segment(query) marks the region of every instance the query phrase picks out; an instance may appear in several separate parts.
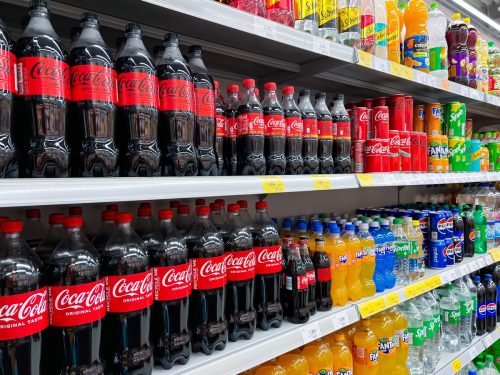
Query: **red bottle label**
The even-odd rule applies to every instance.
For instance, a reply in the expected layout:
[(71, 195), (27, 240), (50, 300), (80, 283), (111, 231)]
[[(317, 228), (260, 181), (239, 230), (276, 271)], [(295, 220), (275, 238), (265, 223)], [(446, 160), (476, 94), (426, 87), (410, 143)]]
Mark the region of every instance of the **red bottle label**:
[(227, 136), (230, 138), (236, 138), (237, 136), (237, 119), (233, 117), (229, 117), (227, 120)]
[(158, 107), (158, 78), (152, 74), (141, 72), (130, 72), (126, 73), (122, 73), (118, 75), (118, 106), (139, 106)]
[(297, 289), (299, 290), (303, 290), (308, 288), (309, 282), (309, 278), (307, 274), (304, 275), (298, 276), (297, 277)]
[(312, 270), (308, 272), (307, 271), (307, 275), (309, 284), (315, 284), (316, 282), (316, 277), (315, 272), (316, 271)]
[(255, 247), (254, 249), (256, 256), (256, 274), (270, 274), (277, 273), (282, 271), (282, 249), (281, 245), (277, 245), (265, 247)]
[(303, 134), (303, 122), (301, 118), (293, 117), (289, 117), (285, 119), (286, 127), (286, 136), (289, 138), (301, 138)]
[(195, 112), (194, 87), (193, 83), (191, 81), (181, 80), (163, 80), (159, 82), (159, 97), (160, 111), (186, 111)]
[(49, 320), (48, 315), (48, 293), (47, 288), (41, 288), (37, 290), (20, 294), (5, 296), (0, 296), (0, 341), (17, 339), (23, 337), (35, 334), (43, 330), (48, 327)]
[(330, 281), (331, 279), (331, 272), (330, 268), (318, 268), (317, 271), (317, 281), (321, 282)]
[(6, 50), (0, 50), (0, 90), (10, 92), (16, 92), (17, 90), (15, 80), (15, 69), (16, 59), (15, 55), (10, 52)]
[(265, 133), (264, 119), (262, 113), (248, 113), (244, 114), (239, 114), (237, 121), (237, 136), (244, 135), (264, 135)]
[(105, 277), (106, 289), (107, 311), (113, 313), (121, 313), (134, 311), (143, 309), (152, 305), (153, 301), (153, 274), (149, 269), (148, 271), (136, 274), (116, 276), (109, 276)]
[(71, 77), (72, 99), (74, 102), (90, 100), (97, 100), (112, 103), (117, 103), (117, 78), (116, 71), (108, 67), (93, 65), (87, 64), (89, 65), (77, 65), (71, 67)]
[(219, 137), (226, 137), (227, 120), (225, 116), (223, 115), (216, 115), (216, 136)]
[(63, 61), (44, 57), (22, 57), (17, 60), (17, 69), (18, 91), (19, 95), (28, 96), (50, 96), (63, 98), (69, 100), (71, 99), (70, 77), (70, 69), (68, 64)]
[(254, 250), (241, 251), (227, 252), (225, 255), (226, 268), (227, 274), (227, 279), (230, 281), (241, 281), (251, 279), (255, 277), (256, 273), (256, 258)]
[(266, 3), (266, 8), (267, 10), (276, 9), (280, 9), (293, 11), (292, 1), (290, 0), (267, 0)]
[(350, 122), (346, 121), (342, 121), (344, 122), (339, 122), (333, 123), (333, 133), (336, 138), (337, 139), (351, 140), (351, 129)]
[(209, 89), (205, 88), (195, 88), (196, 104), (196, 115), (199, 117), (204, 117), (215, 118), (215, 94), (214, 90)]
[(154, 300), (161, 301), (166, 301), (182, 299), (190, 295), (192, 290), (192, 274), (191, 263), (187, 263), (174, 266), (162, 267), (156, 267), (152, 268), (154, 280)]
[(318, 138), (318, 133), (317, 120), (315, 119), (303, 119), (303, 138)]
[(265, 130), (265, 136), (276, 136), (285, 137), (286, 131), (286, 124), (283, 115), (270, 115), (264, 116)]
[(190, 259), (192, 270), (193, 289), (198, 290), (206, 290), (220, 288), (227, 284), (226, 274), (225, 255), (215, 257), (207, 258), (194, 258)]
[(51, 286), (48, 288), (49, 292), (49, 317), (50, 325), (60, 327), (78, 326), (90, 323), (102, 319), (106, 313), (105, 284), (103, 279), (91, 283), (69, 286)]
[(319, 139), (327, 139), (332, 140), (333, 138), (333, 128), (332, 121), (330, 120), (319, 120), (318, 122), (317, 120), (318, 135)]

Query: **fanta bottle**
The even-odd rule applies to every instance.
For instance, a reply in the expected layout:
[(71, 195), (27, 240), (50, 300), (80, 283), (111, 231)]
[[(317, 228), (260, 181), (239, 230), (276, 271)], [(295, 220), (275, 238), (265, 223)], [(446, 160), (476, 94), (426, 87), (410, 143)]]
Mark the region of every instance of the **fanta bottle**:
[(428, 73), (429, 71), (429, 57), (427, 24), (428, 14), (427, 3), (423, 0), (410, 0), (404, 14), (404, 19), (406, 31), (404, 46), (404, 61), (406, 66)]
[(345, 341), (345, 335), (340, 332), (336, 332), (329, 335), (326, 338), (333, 356), (333, 374), (352, 374), (353, 368), (353, 361), (352, 354), (350, 350)]
[(254, 375), (287, 375), (287, 373), (285, 369), (281, 366), (277, 364), (273, 365), (265, 365), (261, 366), (255, 371)]
[(309, 366), (308, 362), (304, 356), (300, 353), (288, 353), (281, 356), (277, 358), (278, 364), (285, 369), (287, 375), (309, 375)]
[(361, 223), (359, 232), (358, 237), (360, 241), (363, 255), (361, 265), (360, 279), (362, 287), (362, 296), (365, 297), (373, 296), (376, 291), (375, 281), (374, 283), (373, 278), (375, 267), (375, 243), (374, 239), (368, 230), (368, 223)]
[(356, 333), (356, 331), (358, 327), (361, 323), (360, 322), (356, 322), (356, 323), (350, 325), (346, 327), (339, 331), (339, 332), (344, 334), (345, 340), (345, 342), (351, 353), (354, 357), (354, 337)]
[(400, 63), (401, 59), (401, 50), (400, 46), (401, 30), (402, 14), (398, 7), (397, 0), (386, 0), (387, 24), (387, 38), (388, 60), (392, 61), (396, 63)]
[(330, 258), (331, 270), (332, 275), (331, 292), (332, 301), (335, 306), (344, 306), (348, 299), (348, 293), (346, 284), (346, 280), (349, 264), (349, 251), (348, 251), (345, 243), (340, 236), (340, 228), (334, 223), (329, 223), (329, 234), (326, 240), (326, 251)]
[(380, 374), (387, 374), (392, 373), (396, 365), (396, 351), (397, 349), (395, 343), (397, 337), (395, 333), (395, 328), (394, 323), (390, 316), (387, 312), (384, 311), (371, 318), (371, 327), (378, 339), (379, 361), (379, 370)]
[(395, 365), (394, 370), (395, 368), (394, 374), (403, 375), (408, 375), (410, 374), (406, 366), (406, 363), (409, 351), (408, 323), (407, 319), (401, 311), (398, 306), (395, 306), (388, 310), (387, 309), (387, 313), (391, 318), (394, 324), (395, 333), (396, 339), (395, 337), (394, 343), (396, 348)]
[(353, 373), (357, 375), (378, 375), (379, 371), (379, 364), (378, 341), (376, 336), (371, 327), (371, 323), (369, 319), (365, 319), (361, 321), (361, 325), (356, 330), (354, 337), (353, 364), (354, 369)]
[(359, 239), (354, 233), (355, 228), (353, 224), (346, 224), (344, 228), (344, 233), (342, 238), (344, 241), (349, 252), (349, 259), (350, 263), (347, 272), (346, 281), (349, 301), (358, 301), (362, 296), (362, 286), (360, 278), (362, 255), (361, 243)]
[(327, 343), (321, 340), (316, 340), (306, 345), (303, 349), (302, 354), (306, 358), (309, 365), (309, 374), (312, 375), (333, 374), (333, 357), (331, 352)]

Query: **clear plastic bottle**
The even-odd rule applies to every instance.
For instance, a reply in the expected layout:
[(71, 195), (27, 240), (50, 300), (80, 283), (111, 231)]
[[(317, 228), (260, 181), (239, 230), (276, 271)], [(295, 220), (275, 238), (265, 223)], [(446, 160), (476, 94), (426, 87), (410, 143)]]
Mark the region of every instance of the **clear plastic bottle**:
[(438, 3), (433, 1), (430, 5), (429, 17), (427, 23), (427, 28), (429, 35), (429, 50), (430, 70), (430, 74), (441, 79), (448, 80), (448, 47), (445, 35), (447, 24), (447, 18), (438, 8)]
[(319, 25), (318, 34), (319, 36), (333, 42), (338, 42), (338, 28), (337, 5), (337, 0), (318, 0), (318, 27)]
[(485, 369), (486, 374), (491, 375), (497, 375), (498, 373), (496, 366), (495, 368), (495, 363), (493, 355), (490, 354), (486, 354), (485, 357)]
[(360, 5), (360, 0), (339, 0), (338, 5), (339, 31), (339, 42), (342, 44), (357, 48), (360, 46), (361, 32)]
[(36, 248), (42, 240), (47, 232), (47, 229), (41, 220), (41, 210), (36, 208), (26, 209), (25, 215), (26, 219), (24, 223), (24, 228), (23, 235), (27, 244), (32, 248)]
[(411, 299), (402, 305), (403, 312), (408, 320), (408, 324), (409, 352), (407, 362), (407, 367), (411, 375), (420, 375), (424, 374), (424, 347), (425, 343), (424, 324), (421, 313)]
[(100, 254), (104, 249), (111, 238), (116, 228), (115, 221), (115, 212), (105, 210), (101, 212), (101, 218), (102, 224), (96, 234), (91, 241), (94, 246)]
[(474, 336), (472, 334), (472, 315), (474, 302), (467, 286), (462, 279), (459, 278), (453, 282), (453, 289), (458, 301), (460, 305), (460, 326), (459, 324), (460, 343), (463, 345), (468, 345), (471, 343)]
[(434, 330), (431, 347), (439, 350), (433, 350), (433, 356), (434, 366), (437, 365), (441, 358), (441, 354), (440, 350), (441, 346), (441, 326), (440, 311), (439, 302), (436, 296), (432, 291), (425, 294), (424, 296), (432, 312), (434, 324), (433, 327)]
[(398, 286), (409, 284), (410, 278), (409, 259), (408, 258), (410, 250), (410, 244), (407, 237), (402, 225), (404, 220), (397, 218), (399, 219), (394, 219), (393, 225), (394, 241), (396, 256), (396, 266), (395, 271), (396, 279), (396, 283)]
[(434, 357), (437, 351), (435, 348), (434, 331), (435, 333), (435, 325), (433, 313), (431, 306), (426, 298), (422, 295), (413, 299), (415, 305), (421, 314), (424, 326), (424, 334), (425, 338), (424, 349), (424, 370), (426, 374), (432, 374), (435, 368), (435, 364)]
[(473, 337), (475, 337), (477, 333), (476, 318), (477, 320), (477, 302), (478, 304), (477, 288), (475, 284), (473, 282), (470, 276), (471, 275), (464, 275), (463, 280), (469, 290), (473, 304), (471, 327), (472, 338)]
[(141, 203), (137, 213), (137, 217), (134, 223), (134, 229), (139, 236), (144, 241), (148, 241), (156, 230), (157, 225), (156, 224), (156, 220), (153, 218), (151, 205), (148, 203)]
[(453, 290), (454, 289), (452, 284), (447, 284), (442, 292), (443, 294), (440, 299), (440, 308), (442, 331), (442, 336), (441, 340), (443, 349), (449, 352), (457, 352), (460, 348), (460, 305)]
[(424, 277), (425, 272), (424, 263), (424, 248), (423, 250), (424, 236), (420, 226), (420, 222), (417, 220), (413, 220), (412, 223), (414, 229), (416, 233), (416, 237), (418, 238), (418, 276), (420, 278)]
[(387, 59), (388, 55), (387, 42), (387, 14), (385, 0), (374, 0), (375, 28), (375, 56), (385, 59)]
[(44, 263), (59, 243), (65, 234), (65, 230), (63, 224), (65, 215), (61, 213), (54, 213), (49, 216), (49, 230), (44, 238), (36, 248), (36, 253)]
[(223, 217), (221, 212), (221, 208), (220, 204), (216, 203), (211, 203), (210, 206), (210, 219), (214, 225), (218, 230), (220, 230), (224, 224), (225, 221)]
[(248, 201), (246, 200), (238, 200), (237, 203), (240, 207), (240, 219), (245, 225), (249, 225), (252, 223), (252, 219), (248, 211)]
[(406, 235), (409, 245), (408, 263), (409, 269), (410, 281), (413, 281), (419, 278), (419, 270), (418, 266), (419, 252), (419, 238), (413, 226), (413, 219), (409, 216), (403, 217), (403, 229)]
[(295, 29), (310, 33), (314, 35), (318, 35), (318, 0), (295, 0), (294, 3), (295, 25)]
[(469, 53), (469, 62), (468, 66), (469, 76), (469, 87), (474, 88), (478, 88), (477, 71), (477, 61), (478, 57), (476, 48), (478, 35), (476, 27), (472, 24), (470, 18), (467, 17), (463, 19), (467, 26), (468, 30), (467, 46)]
[(374, 54), (375, 44), (375, 9), (374, 0), (360, 0), (361, 34), (361, 45), (360, 49), (365, 52), (372, 54)]

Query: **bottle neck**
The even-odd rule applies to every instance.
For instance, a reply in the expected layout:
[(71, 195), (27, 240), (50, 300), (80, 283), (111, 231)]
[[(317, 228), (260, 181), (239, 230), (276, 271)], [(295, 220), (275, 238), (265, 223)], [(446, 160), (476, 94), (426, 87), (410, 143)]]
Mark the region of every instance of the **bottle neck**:
[(180, 61), (178, 62), (186, 63), (186, 62), (180, 51), (178, 44), (170, 42), (165, 43), (165, 50), (163, 56), (166, 60), (167, 61)]
[(289, 260), (294, 260), (296, 261), (301, 259), (300, 256), (299, 248), (295, 247), (293, 247), (288, 251), (290, 251), (288, 257)]
[(28, 12), (31, 17), (29, 22), (26, 28), (23, 33), (23, 36), (40, 35), (48, 35), (53, 37), (58, 39), (58, 37), (50, 21), (49, 14), (47, 9), (38, 8)]
[(244, 102), (250, 104), (260, 104), (260, 102), (256, 96), (255, 91), (255, 87), (251, 86), (252, 87), (245, 87), (244, 90)]

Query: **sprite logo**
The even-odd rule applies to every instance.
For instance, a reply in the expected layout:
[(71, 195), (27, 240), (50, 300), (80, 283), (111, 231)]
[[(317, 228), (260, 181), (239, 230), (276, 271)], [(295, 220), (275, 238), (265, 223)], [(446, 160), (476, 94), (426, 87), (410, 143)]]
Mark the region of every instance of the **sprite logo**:
[(354, 370), (345, 368), (341, 368), (337, 370), (336, 369), (335, 375), (353, 375), (353, 371)]
[(333, 370), (332, 370), (323, 369), (319, 370), (317, 374), (320, 375), (333, 375)]

